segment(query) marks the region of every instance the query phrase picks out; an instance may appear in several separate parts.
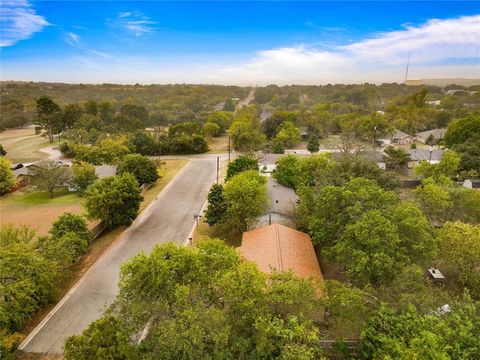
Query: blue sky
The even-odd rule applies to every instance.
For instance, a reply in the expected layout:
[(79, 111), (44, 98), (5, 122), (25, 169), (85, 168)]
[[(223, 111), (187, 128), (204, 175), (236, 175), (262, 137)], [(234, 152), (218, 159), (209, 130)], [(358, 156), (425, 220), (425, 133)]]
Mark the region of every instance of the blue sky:
[(402, 81), (408, 52), (411, 51), (411, 78), (452, 77), (480, 77), (479, 45), (480, 41), (480, 1), (396, 1), (260, 2), (238, 2), (88, 1), (48, 1), (2, 0), (1, 12), (1, 80), (21, 80), (99, 83), (105, 82), (126, 83), (204, 83), (260, 85), (269, 83), (286, 84), (296, 83), (305, 84)]

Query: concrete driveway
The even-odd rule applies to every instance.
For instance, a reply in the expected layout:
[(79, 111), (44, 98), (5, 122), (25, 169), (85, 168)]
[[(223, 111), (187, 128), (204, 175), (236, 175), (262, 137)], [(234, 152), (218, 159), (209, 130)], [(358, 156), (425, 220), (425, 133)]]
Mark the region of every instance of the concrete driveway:
[(23, 342), (20, 349), (27, 352), (48, 353), (61, 353), (63, 349), (65, 338), (75, 334), (79, 334), (93, 321), (101, 317), (105, 307), (112, 303), (118, 292), (118, 282), (120, 266), (130, 258), (141, 251), (150, 252), (154, 245), (170, 241), (180, 244), (184, 243), (193, 226), (193, 214), (199, 212), (206, 199), (208, 191), (216, 176), (216, 157), (208, 156), (204, 158), (196, 158), (190, 161), (161, 193), (122, 235), (120, 239), (113, 245), (71, 290), (34, 331)]

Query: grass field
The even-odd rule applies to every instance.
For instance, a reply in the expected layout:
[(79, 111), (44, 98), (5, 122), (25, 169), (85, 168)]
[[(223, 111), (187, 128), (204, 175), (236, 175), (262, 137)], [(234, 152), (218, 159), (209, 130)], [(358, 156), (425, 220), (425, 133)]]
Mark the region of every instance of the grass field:
[(32, 162), (48, 158), (48, 154), (41, 152), (40, 149), (50, 145), (47, 139), (39, 135), (35, 135), (35, 132), (33, 128), (26, 128), (22, 129), (16, 129), (6, 130), (0, 133), (0, 143), (7, 152), (7, 158), (14, 163)]
[(46, 192), (35, 192), (29, 187), (4, 196), (0, 199), (0, 224), (10, 223), (16, 226), (23, 225), (28, 225), (35, 229), (38, 235), (45, 235), (50, 228), (52, 223), (61, 215), (66, 212), (80, 214), (84, 211), (81, 205), (81, 198), (74, 193), (69, 192), (64, 188), (56, 189), (54, 198), (51, 200)]
[(228, 135), (223, 135), (219, 137), (212, 137), (208, 143), (210, 153), (223, 153), (228, 152)]

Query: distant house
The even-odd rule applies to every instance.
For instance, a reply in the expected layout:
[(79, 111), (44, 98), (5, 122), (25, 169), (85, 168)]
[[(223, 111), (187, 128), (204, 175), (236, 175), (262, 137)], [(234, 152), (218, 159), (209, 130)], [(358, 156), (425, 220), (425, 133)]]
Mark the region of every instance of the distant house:
[(402, 145), (410, 145), (415, 142), (415, 138), (412, 136), (408, 134), (397, 129), (396, 131), (391, 138), (391, 144)]
[(13, 170), (14, 177), (16, 182), (16, 189), (21, 188), (25, 186), (29, 183), (32, 176), (30, 169), (29, 169), (31, 165), (27, 166), (26, 166)]
[(364, 151), (359, 153), (359, 156), (363, 157), (364, 159), (369, 160), (376, 163), (378, 167), (384, 170), (386, 170), (386, 158), (384, 154), (381, 152), (372, 150), (370, 151)]
[(417, 166), (420, 162), (425, 161), (429, 162), (432, 164), (438, 164), (443, 156), (444, 150), (431, 150), (433, 151), (422, 149), (408, 149), (406, 150), (410, 155), (411, 161), (410, 159), (408, 166), (410, 168)]
[(480, 179), (465, 179), (463, 183), (463, 186), (470, 189), (480, 189)]
[(430, 136), (432, 136), (435, 143), (436, 143), (444, 137), (446, 130), (445, 128), (438, 128), (440, 129), (435, 129), (417, 133), (416, 135), (416, 139), (420, 142), (425, 144), (427, 140)]
[(249, 231), (244, 232), (242, 238), (242, 244), (239, 250), (245, 259), (252, 261), (258, 266), (261, 271), (268, 274), (275, 270), (279, 272), (284, 272), (291, 271), (297, 276), (303, 278), (311, 278), (319, 284), (323, 283), (323, 276), (310, 238), (308, 234), (293, 229), (279, 224), (273, 224)]
[(429, 101), (424, 102), (428, 105), (435, 107), (437, 107), (441, 105), (441, 100), (433, 100)]
[(99, 166), (95, 166), (95, 172), (98, 178), (101, 179), (102, 179), (109, 176), (115, 176), (117, 172), (117, 166), (115, 165), (101, 165)]

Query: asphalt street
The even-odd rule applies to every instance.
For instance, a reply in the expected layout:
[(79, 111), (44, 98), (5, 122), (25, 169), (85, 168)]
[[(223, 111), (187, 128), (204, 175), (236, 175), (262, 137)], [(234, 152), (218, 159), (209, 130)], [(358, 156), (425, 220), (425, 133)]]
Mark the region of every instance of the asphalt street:
[(72, 335), (81, 333), (91, 322), (101, 317), (105, 307), (112, 303), (118, 292), (118, 282), (120, 266), (131, 257), (142, 251), (147, 253), (151, 251), (154, 245), (171, 241), (180, 245), (184, 243), (193, 226), (193, 214), (199, 212), (206, 199), (208, 191), (216, 176), (216, 155), (192, 159), (150, 205), (121, 236), (118, 240), (74, 287), (70, 292), (22, 344), (21, 349), (26, 352), (47, 353), (61, 353), (63, 349), (65, 338)]

